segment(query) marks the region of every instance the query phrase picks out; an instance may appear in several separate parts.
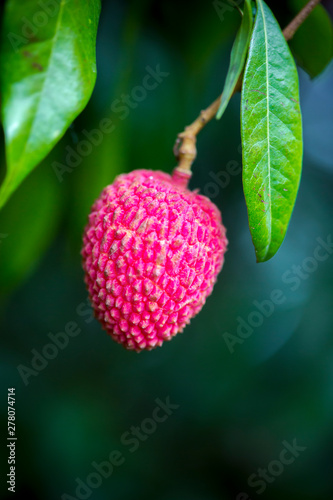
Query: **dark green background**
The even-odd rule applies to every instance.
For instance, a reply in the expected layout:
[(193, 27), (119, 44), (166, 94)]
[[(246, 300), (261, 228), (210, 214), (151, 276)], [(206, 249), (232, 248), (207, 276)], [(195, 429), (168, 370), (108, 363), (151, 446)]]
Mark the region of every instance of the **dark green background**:
[[(63, 492), (75, 496), (76, 478), (84, 480), (94, 470), (91, 463), (104, 461), (117, 448), (126, 459), (91, 495), (92, 500), (154, 499), (159, 500), (214, 500), (235, 499), (242, 490), (252, 499), (325, 500), (332, 497), (333, 437), (333, 312), (332, 303), (333, 254), (292, 291), (283, 274), (313, 255), (318, 238), (332, 236), (333, 144), (333, 65), (313, 81), (300, 69), (301, 104), (303, 112), (305, 149), (303, 175), (296, 206), (284, 244), (272, 261), (257, 265), (248, 227), (240, 174), (231, 176), (225, 187), (217, 187), (213, 199), (222, 212), (229, 242), (225, 265), (213, 292), (202, 311), (180, 335), (156, 350), (139, 354), (127, 351), (110, 340), (97, 322), (78, 314), (77, 307), (86, 300), (79, 254), (83, 227), (90, 206), (101, 189), (119, 173), (139, 168), (161, 169), (170, 172), (176, 163), (171, 150), (177, 133), (217, 96), (224, 83), (231, 46), (239, 21), (237, 12), (227, 12), (222, 22), (210, 2), (193, 3), (147, 1), (143, 2), (103, 2), (97, 49), (98, 79), (91, 102), (50, 156), (20, 187), (0, 215), (1, 307), (1, 418), (2, 498), (60, 499)], [(220, 122), (212, 121), (200, 135), (191, 188), (213, 193), (212, 174), (222, 175), (231, 160), (240, 164), (239, 96), (235, 96)], [(113, 120), (116, 127), (60, 184), (51, 165), (55, 161), (65, 163), (66, 146), (74, 147), (105, 117)], [(273, 289), (281, 289), (286, 299), (231, 355), (223, 338), (225, 332), (236, 334), (238, 315), (245, 320), (256, 309), (252, 301), (268, 300)], [(46, 368), (24, 384), (18, 372), (17, 365), (31, 366), (32, 348), (40, 352), (49, 341), (48, 333), (62, 332), (68, 322), (75, 321), (81, 330)], [(112, 102), (142, 83), (147, 67), (158, 66), (170, 75), (122, 120), (109, 110)], [(122, 434), (152, 415), (157, 399), (168, 398), (180, 407), (131, 453), (120, 441)], [(249, 476), (278, 458), (285, 442), (294, 441), (306, 448), (260, 495), (247, 483)], [(17, 441), (17, 495), (7, 492), (4, 476), (8, 473), (6, 439), (7, 413), (7, 387), (16, 387)], [(292, 18), (285, 2), (268, 2), (283, 27)]]

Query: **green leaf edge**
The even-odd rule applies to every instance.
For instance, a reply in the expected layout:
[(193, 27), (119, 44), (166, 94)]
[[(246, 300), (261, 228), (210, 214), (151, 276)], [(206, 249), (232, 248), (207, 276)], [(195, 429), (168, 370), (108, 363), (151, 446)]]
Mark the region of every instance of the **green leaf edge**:
[[(241, 25), (237, 33), (231, 52), (229, 66), (222, 94), (222, 96), (219, 108), (216, 114), (216, 119), (220, 119), (225, 111), (230, 100), (233, 94), (238, 81), (244, 67), (253, 27), (253, 21), (251, 0), (245, 0), (242, 20)], [(231, 72), (234, 62), (234, 58), (239, 51), (241, 51), (240, 62), (238, 69), (232, 81), (233, 72)], [(240, 40), (242, 40), (243, 36), (247, 31), (247, 36), (245, 44), (242, 48)]]

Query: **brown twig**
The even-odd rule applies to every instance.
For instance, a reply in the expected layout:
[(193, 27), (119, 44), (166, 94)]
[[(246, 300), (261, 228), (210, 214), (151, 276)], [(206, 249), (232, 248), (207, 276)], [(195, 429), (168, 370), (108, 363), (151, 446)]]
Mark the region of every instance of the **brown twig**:
[(191, 125), (187, 126), (183, 132), (178, 135), (173, 151), (179, 162), (176, 170), (185, 171), (191, 171), (191, 166), (196, 157), (197, 152), (196, 149), (196, 136), (203, 128), (216, 114), (219, 108), (221, 97), (220, 95), (209, 107), (201, 111), (199, 116)]
[[(177, 170), (184, 172), (191, 172), (191, 166), (197, 155), (196, 146), (196, 136), (203, 128), (216, 114), (219, 108), (221, 99), (221, 95), (204, 110), (202, 110), (196, 120), (186, 127), (183, 132), (179, 133), (173, 150), (175, 156), (178, 160)], [(287, 26), (283, 31), (284, 37), (288, 41), (292, 38), (297, 30), (309, 15), (315, 7), (322, 0), (310, 0), (304, 7)], [(234, 93), (241, 89), (241, 79), (237, 83)]]
[(287, 26), (283, 31), (284, 36), (287, 41), (289, 41), (294, 35), (297, 30), (309, 15), (315, 7), (319, 4), (321, 0), (310, 0), (304, 7)]

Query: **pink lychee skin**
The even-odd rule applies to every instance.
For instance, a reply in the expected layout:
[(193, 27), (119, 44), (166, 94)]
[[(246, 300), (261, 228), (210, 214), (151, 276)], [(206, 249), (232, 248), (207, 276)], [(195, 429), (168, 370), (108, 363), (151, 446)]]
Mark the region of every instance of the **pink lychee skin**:
[(137, 351), (154, 349), (180, 332), (201, 309), (210, 293), (223, 264), (227, 241), (219, 210), (208, 198), (186, 188), (190, 175), (175, 169), (172, 176), (161, 171), (139, 170), (118, 176), (113, 184), (106, 187), (93, 205), (84, 233), (82, 254), (85, 280), (96, 317), (110, 336), (125, 347)]

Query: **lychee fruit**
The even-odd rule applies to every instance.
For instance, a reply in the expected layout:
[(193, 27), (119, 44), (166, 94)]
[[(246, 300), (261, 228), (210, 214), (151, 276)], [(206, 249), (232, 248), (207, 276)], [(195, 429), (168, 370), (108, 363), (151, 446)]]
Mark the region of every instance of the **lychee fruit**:
[(92, 207), (84, 233), (82, 254), (85, 280), (96, 317), (110, 336), (126, 348), (138, 351), (154, 349), (180, 332), (201, 309), (210, 293), (223, 264), (227, 241), (219, 210), (208, 198), (188, 189), (187, 184), (191, 174), (176, 168), (172, 176), (161, 171), (139, 170), (118, 176), (113, 183), (105, 188)]

